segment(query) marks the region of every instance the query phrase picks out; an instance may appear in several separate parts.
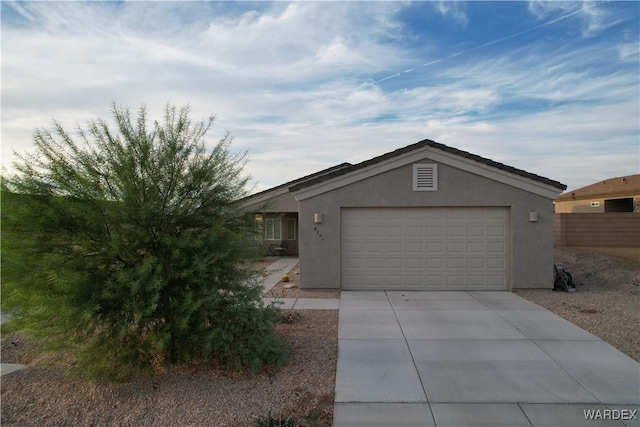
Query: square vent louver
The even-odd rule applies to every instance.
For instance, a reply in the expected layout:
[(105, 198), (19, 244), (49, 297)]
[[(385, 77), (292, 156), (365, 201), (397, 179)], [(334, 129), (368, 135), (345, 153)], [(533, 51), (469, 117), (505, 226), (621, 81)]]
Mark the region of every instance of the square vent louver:
[(437, 164), (413, 164), (413, 191), (437, 191)]

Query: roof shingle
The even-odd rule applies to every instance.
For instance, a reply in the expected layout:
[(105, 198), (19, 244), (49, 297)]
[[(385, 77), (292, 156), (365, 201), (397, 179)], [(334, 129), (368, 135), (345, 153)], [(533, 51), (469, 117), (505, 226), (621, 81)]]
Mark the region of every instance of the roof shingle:
[(555, 200), (561, 201), (584, 198), (591, 198), (601, 196), (609, 196), (622, 195), (630, 193), (640, 193), (640, 174), (632, 175), (611, 178), (588, 185), (563, 194)]
[(486, 165), (554, 187), (563, 190), (567, 189), (567, 186), (559, 182), (519, 169), (464, 151), (435, 142), (431, 140), (426, 139), (421, 141), (354, 165), (350, 165), (321, 175), (290, 186), (288, 191), (294, 191), (326, 181), (331, 179), (375, 164), (402, 154), (428, 146), (481, 163)]
[(292, 186), (324, 175), (352, 165), (351, 163), (345, 162), (340, 164), (314, 173), (285, 183), (250, 195), (242, 199), (244, 200), (258, 196), (278, 189), (291, 187)]

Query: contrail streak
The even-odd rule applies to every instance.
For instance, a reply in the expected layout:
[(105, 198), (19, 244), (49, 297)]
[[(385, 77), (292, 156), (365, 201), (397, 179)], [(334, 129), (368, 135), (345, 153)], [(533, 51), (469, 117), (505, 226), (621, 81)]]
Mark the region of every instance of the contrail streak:
[[(418, 67), (408, 69), (401, 73), (397, 73), (372, 82), (371, 83), (376, 84), (384, 81), (389, 80), (414, 71), (419, 68), (422, 68), (439, 63), (445, 60), (449, 59), (497, 44), (523, 35), (557, 23), (564, 20), (572, 17), (582, 12), (582, 8), (574, 11), (554, 19), (538, 25), (512, 34), (507, 36), (490, 41), (478, 46), (451, 54), (435, 60), (425, 63)], [(604, 2), (599, 2), (597, 4), (601, 4)]]

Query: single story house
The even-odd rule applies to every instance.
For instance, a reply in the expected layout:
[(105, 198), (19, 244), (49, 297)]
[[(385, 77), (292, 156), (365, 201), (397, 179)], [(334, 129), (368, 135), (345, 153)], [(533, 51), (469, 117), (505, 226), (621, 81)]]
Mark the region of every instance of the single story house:
[(340, 288), (346, 290), (509, 290), (517, 288), (552, 288), (553, 281), (553, 201), (567, 187), (558, 182), (429, 140), (425, 140), (357, 164), (346, 163), (244, 198), (244, 208), (253, 215), (264, 238), (278, 247), (284, 243), (288, 253), (298, 254), (300, 261), (300, 283), (302, 288)]
[(597, 213), (620, 212), (629, 212), (640, 213), (640, 174), (620, 177), (616, 177), (597, 182), (578, 189), (567, 192), (559, 196), (555, 201), (555, 213)]
[(296, 185), (352, 165), (348, 163), (341, 164), (321, 171), (283, 184), (252, 195), (244, 199), (244, 209), (253, 216), (257, 233), (262, 243), (268, 245), (268, 254), (273, 255), (299, 255), (298, 202), (289, 190), (291, 186)]

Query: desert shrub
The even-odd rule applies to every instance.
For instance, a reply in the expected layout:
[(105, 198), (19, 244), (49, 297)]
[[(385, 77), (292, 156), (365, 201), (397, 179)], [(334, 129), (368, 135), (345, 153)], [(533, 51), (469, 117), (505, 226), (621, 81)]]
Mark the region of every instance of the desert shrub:
[(292, 417), (288, 417), (282, 414), (274, 413), (270, 410), (266, 416), (260, 417), (256, 420), (255, 427), (295, 427), (295, 421)]
[(266, 364), (281, 364), (287, 359), (287, 345), (273, 333), (279, 317), (275, 308), (262, 304), (262, 290), (243, 261), (253, 256), (253, 236), (238, 201), (246, 194), (247, 179), (242, 173), (246, 155), (230, 152), (231, 138), (227, 135), (209, 147), (204, 138), (213, 123), (213, 118), (192, 124), (186, 108), (166, 107), (164, 121), (149, 124), (144, 106), (133, 120), (128, 109), (113, 105), (115, 129), (101, 119), (92, 121), (74, 138), (55, 122), (52, 130), (40, 129), (34, 134), (35, 153), (18, 155), (17, 174), (3, 182), (2, 309), (15, 313), (9, 327), (23, 330), (39, 337), (44, 349), (64, 349), (76, 356), (75, 370), (88, 376), (121, 379), (150, 372), (153, 360), (169, 365), (207, 360), (210, 356), (223, 355), (234, 368), (260, 368)]

